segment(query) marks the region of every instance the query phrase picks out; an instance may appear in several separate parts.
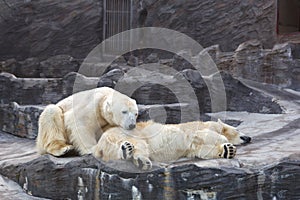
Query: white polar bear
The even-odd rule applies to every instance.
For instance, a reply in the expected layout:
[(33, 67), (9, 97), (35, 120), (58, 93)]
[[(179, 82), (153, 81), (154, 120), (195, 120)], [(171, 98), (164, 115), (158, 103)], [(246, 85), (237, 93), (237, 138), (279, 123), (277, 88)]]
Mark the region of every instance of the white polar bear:
[(103, 159), (105, 161), (121, 159), (132, 159), (135, 165), (144, 170), (150, 169), (152, 165), (152, 161), (162, 162), (173, 161), (183, 157), (208, 159), (215, 158), (234, 158), (236, 151), (236, 147), (233, 145), (238, 145), (243, 143), (247, 143), (251, 141), (250, 137), (242, 135), (237, 129), (224, 123), (220, 120), (217, 122), (212, 121), (206, 122), (197, 121), (178, 124), (162, 124), (151, 121), (137, 123), (137, 127), (133, 130), (128, 131), (118, 127), (108, 129), (101, 137), (93, 153), (95, 157)]
[(119, 126), (128, 130), (135, 128), (137, 115), (138, 115), (138, 108), (135, 100), (108, 87), (99, 88), (83, 91), (72, 95), (60, 101), (55, 105), (52, 104), (47, 106), (41, 114), (39, 118), (39, 128), (36, 143), (37, 149), (40, 154), (48, 153), (57, 156), (63, 155), (74, 148), (78, 151), (80, 155), (88, 154), (92, 153), (94, 148), (102, 134), (108, 127)]

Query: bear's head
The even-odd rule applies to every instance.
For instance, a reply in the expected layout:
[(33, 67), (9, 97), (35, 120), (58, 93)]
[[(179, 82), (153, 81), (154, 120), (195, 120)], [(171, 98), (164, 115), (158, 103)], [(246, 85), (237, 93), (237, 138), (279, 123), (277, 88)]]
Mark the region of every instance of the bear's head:
[(118, 92), (114, 92), (113, 94), (107, 97), (104, 103), (105, 104), (103, 116), (104, 118), (110, 125), (119, 126), (127, 130), (131, 130), (135, 128), (136, 126), (136, 121), (138, 114), (138, 108), (135, 100), (130, 98), (129, 97)]
[(226, 137), (229, 141), (231, 143), (235, 145), (245, 144), (250, 142), (251, 141), (251, 137), (247, 136), (242, 133), (236, 128), (227, 124), (223, 123), (219, 118), (217, 123), (218, 123), (220, 131), (218, 132), (220, 133)]

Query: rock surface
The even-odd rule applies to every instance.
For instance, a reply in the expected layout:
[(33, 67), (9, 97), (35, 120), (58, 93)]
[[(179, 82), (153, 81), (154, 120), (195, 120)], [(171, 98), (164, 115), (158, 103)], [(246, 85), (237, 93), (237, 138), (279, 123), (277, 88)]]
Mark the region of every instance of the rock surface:
[[(53, 0), (49, 0), (41, 2), (37, 1), (26, 1), (6, 0), (0, 2), (0, 38), (3, 38), (0, 42), (0, 60), (15, 58), (18, 60), (30, 57), (36, 57), (40, 59), (44, 59), (54, 55), (67, 54), (77, 58), (85, 58), (90, 51), (103, 40), (103, 1), (99, 0), (91, 0), (87, 1), (75, 0), (57, 1)], [(214, 1), (210, 0), (202, 1), (178, 1), (174, 2), (169, 0), (158, 1), (148, 0), (134, 1), (133, 6), (133, 22), (132, 27), (162, 27), (172, 29), (186, 34), (194, 39), (205, 47), (217, 44), (220, 44), (222, 49), (228, 51), (232, 51), (241, 43), (251, 39), (256, 39), (261, 40), (264, 46), (271, 47), (276, 40), (276, 1), (254, 1), (248, 2), (240, 0), (236, 1), (234, 8), (225, 0)]]
[(28, 58), (22, 61), (18, 61), (15, 59), (10, 59), (2, 61), (0, 67), (0, 72), (7, 72), (13, 74), (17, 77), (22, 78), (62, 78), (67, 74), (71, 72), (78, 71), (81, 61), (77, 60), (72, 57), (68, 55), (57, 55), (41, 61), (37, 57)]
[(53, 102), (57, 102), (59, 100), (63, 98), (62, 89), (62, 79), (56, 79), (34, 78), (16, 78), (13, 74), (5, 73), (0, 73), (0, 96), (2, 104), (7, 104), (14, 101), (18, 103), (23, 105), (42, 104), (48, 104)]
[(159, 1), (151, 0), (142, 0), (141, 3), (139, 16), (140, 22), (139, 26), (156, 26), (173, 29), (186, 34), (194, 39), (203, 46), (206, 47), (217, 44), (220, 44), (221, 48), (226, 51), (233, 50), (241, 43), (251, 39), (258, 39), (267, 47), (271, 47), (274, 43), (276, 39), (276, 19), (276, 1), (245, 1), (239, 0), (234, 2), (234, 6), (225, 0), (211, 1), (213, 0), (197, 1), (179, 1), (163, 0)]
[(55, 55), (66, 54), (79, 58), (83, 58), (97, 45), (102, 41), (102, 1), (96, 0), (91, 0), (87, 1), (77, 0), (55, 1), (56, 0), (38, 1), (26, 1), (6, 0), (0, 2), (0, 40), (0, 60), (12, 58), (16, 58), (17, 60), (24, 59), (31, 57), (37, 57), (40, 59), (45, 59)]
[[(158, 122), (165, 123), (176, 123), (197, 120), (205, 120), (210, 119), (203, 113), (216, 112), (213, 108), (211, 92), (217, 91), (215, 84), (209, 88), (204, 80), (196, 70), (187, 69), (172, 76), (164, 73), (158, 73), (154, 71), (148, 71), (146, 78), (143, 70), (136, 67), (134, 72), (125, 70), (112, 68), (99, 78), (86, 77), (73, 71), (62, 78), (38, 78), (17, 78), (11, 74), (5, 73), (0, 74), (2, 104), (0, 104), (0, 113), (4, 116), (0, 121), (0, 126), (1, 130), (23, 137), (34, 138), (37, 134), (37, 123), (38, 117), (42, 110), (43, 106), (31, 106), (34, 105), (44, 105), (57, 102), (61, 99), (79, 91), (105, 86), (112, 87), (136, 99), (137, 103), (141, 105), (148, 105), (148, 107), (140, 110), (139, 120), (153, 119)], [(244, 111), (262, 113), (281, 113), (282, 109), (274, 100), (272, 96), (269, 96), (248, 87), (238, 80), (233, 78), (228, 73), (221, 72), (226, 94), (224, 97), (225, 102), (220, 102), (226, 106), (224, 110), (233, 111)]]
[(14, 102), (13, 102), (9, 104), (0, 104), (0, 112), (2, 117), (0, 119), (0, 130), (7, 132), (20, 137), (24, 137), (32, 139), (35, 139), (37, 135), (38, 131), (38, 119), (40, 115), (44, 108), (43, 106), (29, 105), (31, 106), (21, 106)]
[(36, 154), (34, 147), (34, 141), (15, 137), (4, 133), (0, 134), (1, 145), (0, 150), (0, 174), (16, 182), (29, 194), (40, 197), (55, 199), (77, 198), (92, 199), (187, 199), (191, 198), (206, 199), (230, 199), (234, 198), (257, 199), (300, 199), (299, 189), (300, 171), (300, 156), (298, 142), (300, 138), (300, 131), (299, 94), (287, 90), (281, 90), (257, 83), (247, 82), (249, 86), (256, 87), (277, 98), (281, 106), (285, 108), (285, 114), (266, 114), (239, 112), (213, 113), (214, 117), (223, 117), (225, 114), (227, 119), (243, 121), (238, 128), (247, 135), (253, 137), (253, 142), (245, 146), (239, 146), (236, 158), (229, 160), (222, 159), (202, 160), (188, 160), (184, 159), (171, 163), (155, 163), (154, 168), (150, 171), (142, 173), (131, 163), (126, 161), (116, 161), (105, 163), (90, 156), (57, 158), (48, 155), (40, 156)]

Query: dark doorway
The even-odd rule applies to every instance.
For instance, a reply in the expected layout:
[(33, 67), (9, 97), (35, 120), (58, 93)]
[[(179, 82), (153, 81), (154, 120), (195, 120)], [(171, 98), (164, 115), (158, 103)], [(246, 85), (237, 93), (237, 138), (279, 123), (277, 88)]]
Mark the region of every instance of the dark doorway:
[(300, 0), (278, 0), (278, 21), (277, 19), (278, 26), (277, 30), (278, 34), (286, 34), (291, 33), (300, 32)]

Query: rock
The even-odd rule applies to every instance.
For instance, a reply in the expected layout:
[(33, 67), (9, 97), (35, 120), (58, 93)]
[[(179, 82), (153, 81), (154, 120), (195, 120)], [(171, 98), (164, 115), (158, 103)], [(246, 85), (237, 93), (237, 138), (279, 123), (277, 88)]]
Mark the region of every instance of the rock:
[(39, 116), (43, 110), (44, 106), (21, 106), (14, 102), (13, 103), (7, 104), (0, 104), (0, 112), (2, 117), (0, 119), (0, 130), (16, 135), (20, 137), (24, 137), (32, 139), (35, 139), (37, 135), (38, 131), (38, 120)]
[(0, 186), (1, 184), (0, 190), (1, 196), (0, 194), (1, 199), (5, 199), (24, 200), (41, 200), (45, 198), (41, 198), (30, 196), (26, 193), (24, 191), (18, 184), (13, 181), (10, 180), (5, 177), (2, 177), (0, 174)]
[[(144, 121), (153, 120), (153, 121), (165, 124), (170, 124), (179, 123), (185, 121), (191, 121), (195, 119), (195, 118), (200, 116), (198, 116), (193, 114), (192, 110), (189, 111), (191, 112), (182, 112), (182, 109), (190, 109), (190, 107), (192, 107), (187, 104), (182, 103), (184, 104), (174, 103), (176, 104), (166, 104), (146, 105), (138, 105), (139, 111), (139, 113), (137, 121)], [(203, 115), (202, 118), (206, 121), (210, 119), (208, 116)], [(185, 113), (186, 115), (183, 114)]]
[[(112, 87), (136, 99), (139, 104), (149, 105), (154, 104), (188, 103), (191, 107), (192, 112), (194, 106), (199, 106), (201, 114), (211, 112), (211, 96), (205, 82), (198, 71), (189, 69), (184, 70), (179, 74), (172, 75), (167, 73), (161, 73), (153, 70), (154, 66), (150, 65), (149, 70), (145, 72), (143, 68), (137, 68), (129, 73), (125, 73), (123, 78), (119, 81), (123, 73), (119, 70), (112, 70), (112, 72), (101, 77), (98, 86), (107, 86)], [(246, 86), (238, 80), (233, 78), (228, 73), (220, 72), (225, 86), (227, 101), (227, 107), (228, 111), (243, 111), (254, 112), (277, 113), (281, 113), (282, 111), (279, 105), (272, 101), (272, 97), (266, 96)]]
[(19, 68), (14, 71), (9, 72), (19, 77), (26, 78), (36, 78), (41, 77), (41, 73), (43, 73), (43, 71), (41, 68), (40, 64), (40, 60), (38, 58), (32, 57), (34, 58), (27, 58), (26, 60), (22, 61), (19, 62)]
[[(45, 59), (51, 56), (62, 54), (67, 54), (77, 58), (84, 58), (97, 45), (103, 41), (103, 2), (98, 0), (85, 1), (83, 2), (79, 0), (59, 2), (52, 0), (43, 3), (34, 1), (22, 1), (6, 0), (7, 3), (1, 3), (0, 6), (1, 17), (0, 22), (0, 33), (1, 41), (0, 60), (12, 58), (16, 58), (20, 60), (30, 57), (36, 57), (40, 59)], [(164, 27), (184, 33), (191, 37), (204, 47), (219, 44), (222, 49), (228, 51), (232, 51), (241, 43), (251, 39), (256, 39), (261, 40), (264, 46), (271, 47), (276, 40), (276, 2), (237, 2), (234, 8), (224, 0), (216, 1), (208, 0), (201, 2), (187, 2), (179, 1), (172, 3), (166, 0), (160, 1), (144, 0), (139, 3), (134, 1), (132, 11), (132, 27)], [(271, 33), (263, 30), (273, 30)]]
[(54, 56), (48, 59), (41, 62), (40, 64), (40, 68), (41, 72), (40, 73), (40, 77), (45, 78), (60, 78), (64, 76), (70, 72), (77, 72), (79, 69), (79, 63), (73, 57), (66, 55), (57, 55), (59, 56)]
[(173, 56), (173, 62), (171, 66), (173, 68), (178, 71), (181, 71), (185, 69), (193, 69), (193, 68), (192, 64), (188, 62), (185, 58), (190, 59), (191, 59), (191, 52), (183, 50), (179, 52)]
[(0, 71), (5, 72), (11, 73), (18, 77), (23, 78), (60, 78), (64, 77), (68, 73), (72, 72), (76, 72), (79, 70), (80, 62), (72, 57), (67, 55), (58, 55), (49, 58), (46, 60), (41, 61), (37, 58), (28, 58), (23, 61), (17, 61), (14, 59), (9, 59), (5, 61), (1, 62)]
[(146, 58), (144, 63), (155, 63), (159, 62), (159, 58), (157, 53), (152, 53)]
[(14, 101), (20, 104), (26, 105), (37, 104), (44, 104), (55, 103), (63, 98), (68, 96), (76, 92), (89, 89), (96, 88), (100, 78), (94, 77), (87, 77), (75, 72), (71, 72), (67, 74), (62, 78), (18, 78), (12, 74), (3, 72), (4, 73), (0, 73), (0, 91), (1, 103), (9, 103)]
[[(297, 75), (297, 71), (300, 65), (299, 60), (296, 58), (298, 54), (294, 52), (298, 49), (298, 45), (294, 43), (289, 43), (277, 44), (271, 49), (263, 49), (260, 41), (256, 40), (251, 40), (240, 44), (238, 48), (233, 52), (223, 52), (219, 50), (216, 46), (212, 46), (204, 49), (209, 53), (216, 64), (219, 70), (223, 70), (229, 73), (236, 78), (242, 78), (265, 83), (278, 85), (282, 87), (290, 87), (296, 89), (296, 85), (300, 84), (300, 79)], [(292, 72), (292, 70), (296, 72), (294, 75)]]
[(298, 60), (296, 67), (292, 70), (291, 75), (292, 73), (291, 78), (292, 78), (291, 81), (292, 85), (291, 83), (291, 88), (296, 90), (300, 91), (299, 87), (300, 89), (300, 63)]
[[(286, 114), (264, 114), (241, 112), (214, 113), (215, 117), (226, 115), (229, 120), (239, 120), (243, 121), (238, 127), (241, 131), (253, 138), (252, 143), (245, 146), (238, 146), (237, 156), (233, 159), (212, 159), (208, 160), (190, 159), (182, 159), (175, 162), (165, 163), (154, 163), (153, 169), (149, 171), (140, 171), (129, 161), (118, 161), (104, 162), (96, 159), (92, 156), (58, 158), (48, 155), (38, 156), (34, 148), (34, 141), (16, 137), (0, 132), (0, 174), (18, 183), (26, 193), (36, 196), (53, 199), (74, 199), (78, 198), (91, 199), (132, 199), (136, 198), (149, 199), (168, 199), (209, 198), (213, 199), (246, 198), (254, 199), (258, 198), (295, 199), (300, 199), (299, 185), (300, 175), (300, 158), (298, 142), (300, 138), (299, 131), (299, 112), (291, 111), (293, 107), (299, 105), (295, 99), (288, 102)], [(267, 92), (274, 94), (283, 104), (286, 96), (281, 96), (283, 92), (267, 88)]]
[(20, 65), (17, 61), (16, 59), (12, 58), (5, 61), (3, 61), (1, 62), (0, 71), (3, 72), (7, 72), (12, 74), (16, 74), (17, 70), (18, 68), (19, 70), (19, 65)]
[[(145, 27), (158, 26), (182, 32), (196, 40), (198, 43), (204, 47), (208, 47), (212, 45), (219, 44), (222, 50), (229, 51), (236, 49), (239, 44), (251, 39), (256, 39), (262, 42), (263, 45), (269, 48), (276, 42), (276, 3), (268, 1), (264, 2), (258, 1), (248, 2), (240, 1), (236, 2), (234, 8), (224, 0), (214, 1), (210, 0), (202, 1), (193, 1), (189, 2), (181, 1), (171, 2), (167, 0), (158, 1), (150, 0), (143, 0), (139, 9), (142, 11), (138, 18), (140, 28), (141, 27)], [(268, 32), (262, 30), (273, 30)]]
[(114, 88), (114, 87), (118, 80), (124, 76), (125, 72), (123, 70), (119, 69), (113, 69), (111, 70), (102, 76), (101, 76), (97, 85), (97, 87), (101, 87), (105, 86), (109, 87)]
[(139, 61), (138, 57), (136, 57), (132, 55), (130, 55), (128, 59), (127, 64), (130, 66), (136, 67), (138, 65)]
[(22, 61), (18, 61), (14, 59), (9, 59), (1, 62), (0, 69), (1, 72), (5, 72), (13, 74), (18, 77), (27, 78), (36, 78), (40, 77), (40, 62), (38, 58), (27, 58), (26, 60)]
[[(237, 155), (235, 159), (228, 160), (224, 159), (199, 160), (183, 159), (169, 163), (154, 163), (153, 169), (149, 171), (140, 171), (129, 161), (118, 161), (104, 162), (91, 156), (57, 158), (49, 155), (40, 156), (36, 153), (34, 140), (16, 137), (0, 131), (0, 175), (6, 177), (20, 185), (26, 193), (38, 197), (54, 199), (74, 199), (78, 198), (91, 199), (132, 199), (136, 198), (151, 199), (171, 199), (206, 198), (223, 199), (234, 198), (266, 198), (299, 199), (300, 195), (298, 186), (300, 178), (300, 157), (298, 143), (299, 139), (299, 105), (297, 93), (286, 90), (281, 90), (276, 87), (249, 81), (243, 83), (224, 73), (223, 78), (226, 87), (229, 80), (229, 90), (239, 86), (246, 92), (259, 90), (260, 94), (268, 94), (277, 99), (280, 106), (285, 108), (285, 114), (269, 114), (242, 112), (225, 112), (208, 114), (216, 118), (224, 118), (233, 122), (240, 121), (239, 130), (252, 137), (252, 143), (245, 146), (238, 146)], [(32, 138), (36, 132), (33, 128), (36, 124), (40, 107), (20, 106), (15, 103), (8, 105), (1, 104), (1, 108), (5, 113), (0, 121), (13, 132), (23, 134), (23, 130), (30, 132)], [(173, 105), (146, 105), (140, 106), (141, 115), (160, 120), (165, 120), (164, 109), (168, 115), (171, 108), (178, 119), (179, 109), (189, 104)], [(191, 71), (186, 71), (186, 75), (190, 81), (197, 80), (199, 76)], [(204, 84), (198, 84), (195, 90), (204, 88)], [(155, 78), (161, 80), (166, 77), (157, 74)], [(0, 194), (0, 198), (5, 198), (6, 192)], [(31, 124), (23, 122), (27, 119)]]
[(22, 1), (8, 0), (0, 4), (0, 11), (1, 15), (0, 24), (0, 47), (0, 60), (15, 58), (21, 60), (31, 57), (36, 57), (42, 60), (54, 55), (67, 54), (77, 58), (85, 58), (90, 51), (98, 44), (102, 41), (102, 1), (94, 0), (89, 1), (73, 0), (69, 0), (62, 2), (58, 2), (54, 0), (50, 0), (45, 2), (35, 1)]
[(74, 72), (70, 72), (72, 73), (68, 73), (62, 80), (62, 90), (63, 98), (65, 98), (75, 93), (86, 90), (93, 89), (97, 87), (98, 78), (94, 77), (87, 77), (78, 73)]
[(0, 92), (1, 102), (6, 104), (14, 101), (22, 105), (42, 104), (46, 104), (55, 103), (64, 98), (76, 92), (96, 88), (99, 78), (93, 77), (87, 77), (82, 75), (75, 72), (71, 72), (62, 78), (18, 78), (11, 74), (7, 73), (0, 73)]
[(0, 73), (0, 82), (1, 94), (0, 92), (1, 103), (9, 103), (14, 101), (20, 104), (30, 105), (31, 104), (48, 104), (52, 102), (56, 102), (62, 98), (61, 79), (48, 79), (26, 78), (18, 78), (11, 74), (7, 73)]

